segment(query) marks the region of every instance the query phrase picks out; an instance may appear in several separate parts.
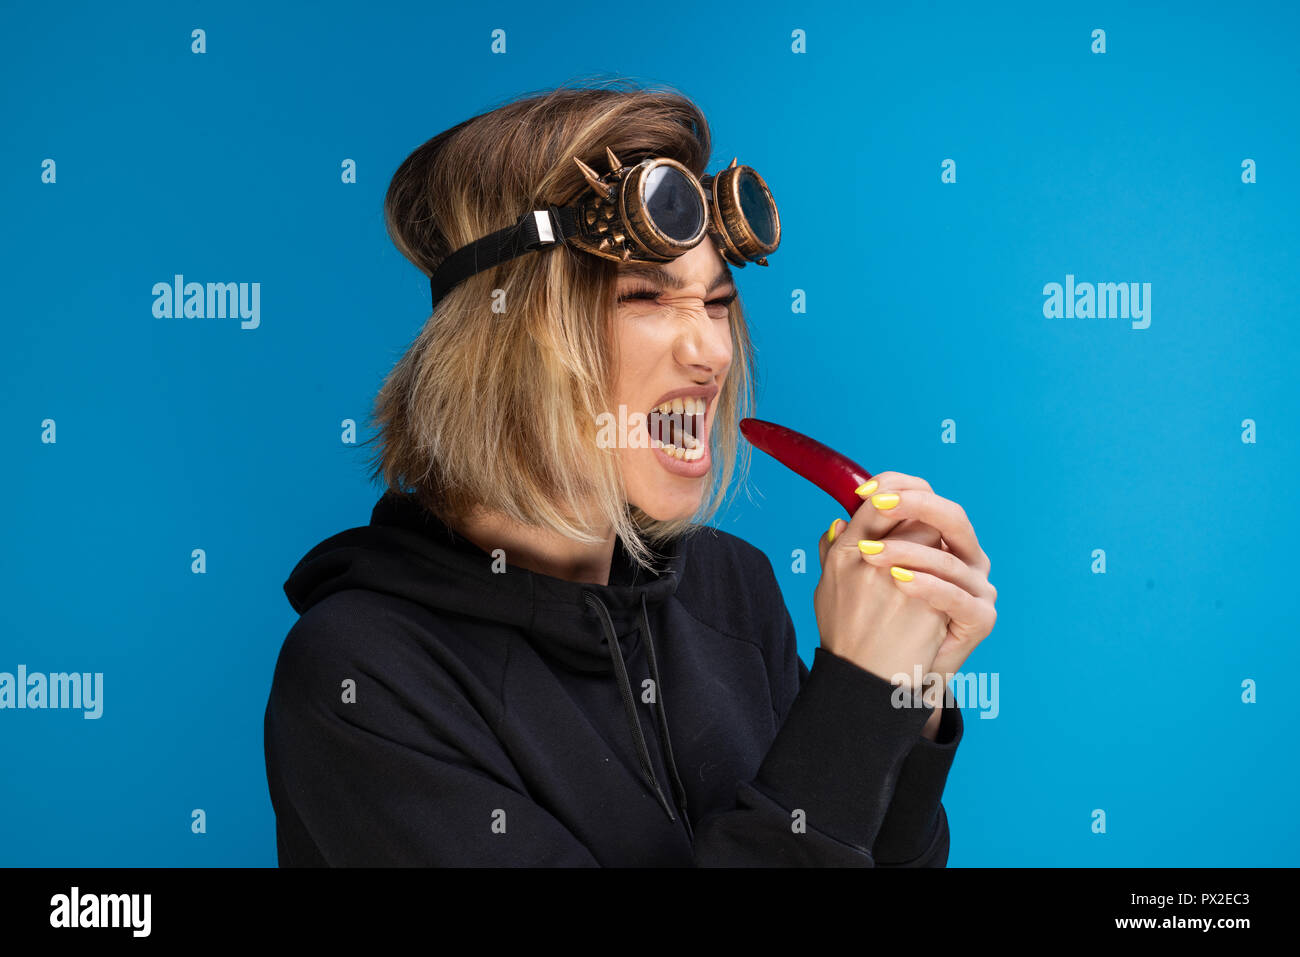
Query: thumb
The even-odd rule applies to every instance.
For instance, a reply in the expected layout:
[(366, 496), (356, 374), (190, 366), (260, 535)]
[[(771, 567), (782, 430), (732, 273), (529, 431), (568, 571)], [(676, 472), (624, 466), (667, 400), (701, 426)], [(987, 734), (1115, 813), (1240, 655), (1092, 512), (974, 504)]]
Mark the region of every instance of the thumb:
[(837, 536), (843, 533), (849, 523), (837, 517), (834, 521), (822, 535), (819, 541), (819, 564), (824, 570), (827, 554)]

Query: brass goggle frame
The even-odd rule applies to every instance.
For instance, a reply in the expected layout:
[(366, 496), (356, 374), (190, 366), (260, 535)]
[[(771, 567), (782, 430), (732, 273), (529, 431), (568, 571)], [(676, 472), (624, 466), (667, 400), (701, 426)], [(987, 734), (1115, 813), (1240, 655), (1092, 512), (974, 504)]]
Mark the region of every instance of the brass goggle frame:
[[(578, 230), (566, 241), (596, 256), (615, 261), (666, 262), (683, 255), (710, 234), (727, 262), (742, 268), (750, 260), (767, 267), (767, 256), (780, 245), (780, 222), (776, 204), (765, 181), (750, 166), (738, 166), (736, 157), (726, 169), (697, 178), (684, 164), (666, 157), (648, 158), (632, 166), (623, 165), (609, 147), (605, 147), (610, 170), (602, 176), (576, 157), (572, 157), (591, 188), (576, 205)], [(679, 191), (678, 199), (692, 197), (699, 210), (698, 228), (672, 235), (657, 222), (653, 212), (655, 192), (663, 187), (662, 180), (680, 173), (678, 182), (669, 187)], [(746, 214), (747, 205), (755, 219)]]

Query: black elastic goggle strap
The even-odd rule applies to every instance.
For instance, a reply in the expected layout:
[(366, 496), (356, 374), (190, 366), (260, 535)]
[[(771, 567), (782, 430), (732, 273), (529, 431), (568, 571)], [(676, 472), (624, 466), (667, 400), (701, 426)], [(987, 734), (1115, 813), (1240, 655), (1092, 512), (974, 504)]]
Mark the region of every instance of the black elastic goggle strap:
[(525, 213), (516, 224), (504, 228), (472, 242), (450, 254), (432, 273), (430, 281), (433, 308), (457, 284), (470, 276), (528, 252), (564, 243), (578, 229), (577, 210), (570, 207), (560, 208), (552, 205), (543, 210), (535, 210)]

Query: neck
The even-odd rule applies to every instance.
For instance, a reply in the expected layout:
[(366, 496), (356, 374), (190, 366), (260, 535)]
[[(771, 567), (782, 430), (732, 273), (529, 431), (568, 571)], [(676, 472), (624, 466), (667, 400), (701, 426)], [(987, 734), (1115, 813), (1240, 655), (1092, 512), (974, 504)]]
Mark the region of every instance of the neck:
[(455, 529), (488, 554), (499, 548), (504, 550), (506, 562), (545, 575), (570, 581), (605, 585), (609, 583), (615, 537), (612, 527), (607, 527), (604, 541), (590, 544), (578, 542), (548, 530), (519, 523), (499, 513), (479, 510), (464, 518), (457, 525)]

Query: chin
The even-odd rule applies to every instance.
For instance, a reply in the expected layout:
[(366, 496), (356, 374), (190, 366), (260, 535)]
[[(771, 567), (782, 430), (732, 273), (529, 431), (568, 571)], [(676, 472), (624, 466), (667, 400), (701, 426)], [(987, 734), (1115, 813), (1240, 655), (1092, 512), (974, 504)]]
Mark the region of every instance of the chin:
[(669, 521), (690, 518), (701, 507), (702, 499), (700, 492), (673, 495), (664, 493), (660, 490), (654, 490), (648, 493), (643, 492), (630, 497), (630, 502), (651, 518), (658, 521)]
[(694, 514), (699, 507), (698, 500), (692, 503), (683, 504), (679, 503), (672, 505), (653, 503), (644, 504), (640, 502), (635, 503), (646, 515), (657, 521), (670, 521), (688, 518)]
[(640, 451), (640, 456), (625, 458), (622, 463), (628, 503), (638, 508), (648, 517), (657, 521), (670, 521), (690, 518), (700, 509), (708, 487), (707, 475), (692, 478), (672, 474), (650, 456), (656, 454), (648, 449)]

